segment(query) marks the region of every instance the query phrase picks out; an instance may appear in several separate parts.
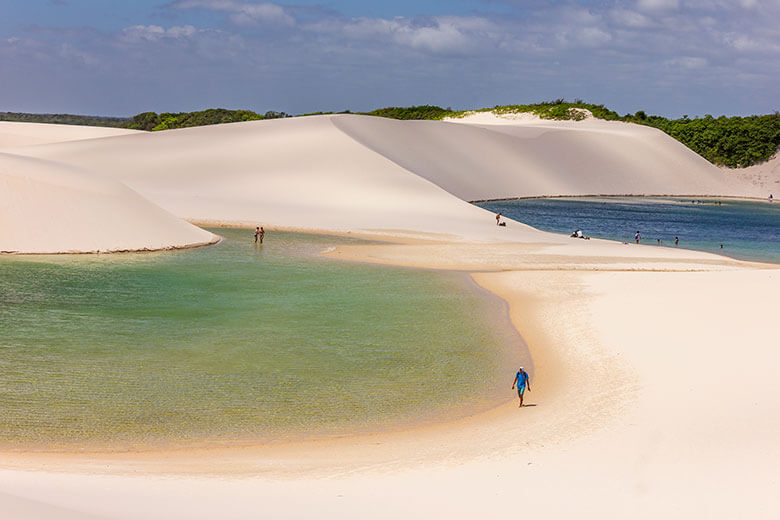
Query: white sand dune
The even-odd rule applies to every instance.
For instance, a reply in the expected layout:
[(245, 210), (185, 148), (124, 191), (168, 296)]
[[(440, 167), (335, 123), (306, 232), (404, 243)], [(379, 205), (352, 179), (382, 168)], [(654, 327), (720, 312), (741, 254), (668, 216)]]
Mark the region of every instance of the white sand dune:
[(771, 194), (776, 203), (779, 196), (780, 198), (780, 149), (769, 161), (748, 167), (735, 169), (723, 168), (725, 174), (737, 179), (744, 184), (753, 187), (753, 191), (758, 192), (760, 197), (767, 197)]
[(43, 160), (0, 153), (0, 252), (27, 253), (94, 252), (162, 249), (210, 243), (218, 239), (212, 234), (198, 228), (153, 205), (119, 182), (89, 174), (74, 167)]
[[(132, 453), (0, 453), (0, 513), (5, 502), (30, 517), (66, 517), (71, 510), (110, 518), (300, 518), (314, 515), (332, 518), (496, 518), (519, 513), (544, 518), (779, 518), (776, 496), (780, 458), (780, 390), (774, 368), (779, 362), (775, 319), (780, 270), (703, 253), (596, 240), (584, 241), (539, 232), (515, 222), (498, 230), (491, 215), (462, 199), (589, 193), (763, 195), (654, 130), (621, 123), (584, 122), (498, 121), (482, 114), (470, 123), (402, 122), (355, 116), (330, 116), (246, 123), (13, 148), (32, 159), (0, 156), (16, 173), (0, 175), (0, 182), (30, 183), (14, 190), (30, 200), (28, 209), (13, 196), (0, 201), (0, 211), (12, 208), (11, 222), (42, 222), (39, 214), (63, 215), (65, 199), (113, 200), (128, 207), (125, 214), (100, 210), (110, 231), (116, 222), (154, 211), (123, 189), (119, 181), (176, 215), (192, 219), (326, 230), (378, 232), (410, 243), (340, 247), (328, 254), (337, 258), (475, 272), (475, 281), (507, 300), (512, 321), (529, 345), (534, 364), (530, 406), (519, 411), (509, 388), (515, 367), (508, 367), (506, 380), (485, 383), (506, 388), (508, 403), (468, 419), (402, 432), (287, 445)], [(158, 220), (124, 231), (128, 236), (148, 233)], [(81, 237), (65, 225), (63, 249)], [(461, 240), (457, 243), (418, 240), (425, 234)], [(443, 374), (441, 384), (458, 384)]]
[(529, 121), (501, 125), (463, 124), (435, 121), (399, 121), (356, 115), (334, 115), (240, 123), (26, 147), (13, 152), (72, 164), (120, 180), (153, 202), (183, 218), (203, 222), (227, 222), (301, 229), (387, 233), (402, 230), (478, 240), (529, 239), (533, 232), (517, 224), (511, 231), (486, 227), (493, 217), (463, 201), (538, 195), (615, 194), (681, 194), (752, 195), (752, 186), (739, 183), (660, 131), (636, 125), (589, 120), (577, 123)]
[[(399, 230), (490, 240), (504, 237), (495, 228), (492, 215), (454, 196), (435, 184), (358, 142), (335, 124), (342, 116), (334, 117), (313, 117), (241, 123), (132, 135), (109, 139), (64, 143), (18, 149), (14, 152), (64, 162), (105, 174), (126, 184), (160, 206), (183, 218), (203, 222), (227, 222), (313, 230), (386, 232)], [(516, 238), (539, 232), (517, 224), (511, 234), (519, 233)], [(374, 123), (374, 117), (343, 116), (346, 120), (352, 117), (365, 124)], [(389, 136), (404, 129), (391, 124), (383, 130)]]
[(108, 137), (137, 133), (139, 131), (115, 128), (82, 126), (78, 125), (48, 124), (0, 121), (0, 149), (49, 143)]
[(700, 194), (745, 195), (745, 191), (721, 171), (662, 132), (648, 127), (623, 123), (592, 120), (573, 122), (522, 120), (506, 124), (463, 124), (423, 121), (403, 122), (374, 119), (340, 118), (334, 122), (347, 133), (368, 146), (465, 200), (473, 200), (550, 195), (617, 194)]

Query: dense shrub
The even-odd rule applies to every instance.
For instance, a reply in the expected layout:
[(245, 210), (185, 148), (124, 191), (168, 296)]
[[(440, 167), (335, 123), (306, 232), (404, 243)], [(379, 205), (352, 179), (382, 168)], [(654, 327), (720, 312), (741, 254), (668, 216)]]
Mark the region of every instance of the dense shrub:
[(369, 115), (396, 119), (409, 120), (438, 120), (458, 114), (450, 109), (443, 108), (436, 106), (424, 105), (419, 106), (405, 107), (390, 107), (377, 109), (370, 112), (364, 113), (364, 115)]
[(70, 114), (36, 114), (12, 112), (0, 112), (0, 121), (23, 122), (65, 124), (87, 126), (112, 127), (120, 127), (128, 123), (128, 119), (124, 118), (93, 116), (76, 115)]

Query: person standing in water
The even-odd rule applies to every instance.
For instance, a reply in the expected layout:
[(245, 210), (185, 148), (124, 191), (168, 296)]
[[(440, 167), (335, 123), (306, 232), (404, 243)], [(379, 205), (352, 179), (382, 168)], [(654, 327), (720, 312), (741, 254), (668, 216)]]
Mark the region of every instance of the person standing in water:
[(636, 243), (638, 244), (640, 243), (641, 235), (639, 231), (637, 229), (635, 236)]
[(259, 238), (259, 243), (262, 245), (264, 237), (265, 232), (263, 227), (261, 225), (259, 228), (258, 234), (256, 238)]
[(254, 234), (254, 240), (257, 244), (260, 231), (260, 226), (256, 227), (256, 230)]
[(515, 378), (513, 382), (512, 389), (516, 387), (520, 403), (519, 407), (523, 407), (523, 403), (524, 393), (527, 388), (530, 392), (530, 380), (528, 374), (521, 365), (516, 373)]
[(679, 238), (676, 236), (674, 241), (675, 245), (678, 245), (679, 241)]

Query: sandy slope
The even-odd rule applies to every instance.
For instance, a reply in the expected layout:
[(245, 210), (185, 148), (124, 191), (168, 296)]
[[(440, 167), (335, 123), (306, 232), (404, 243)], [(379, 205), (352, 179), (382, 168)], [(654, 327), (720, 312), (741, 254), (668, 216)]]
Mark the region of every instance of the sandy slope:
[[(518, 195), (517, 190), (556, 190), (552, 194), (601, 191), (589, 186), (620, 186), (609, 192), (652, 193), (666, 185), (685, 193), (731, 193), (730, 180), (676, 143), (638, 126), (521, 121), (506, 125), (400, 122), (349, 116), (257, 122), (17, 148), (14, 152), (73, 164), (127, 185), (180, 217), (320, 229), (374, 231), (403, 238), (415, 235), (414, 244), (343, 247), (329, 253), (336, 258), (474, 271), (477, 282), (509, 301), (512, 321), (528, 343), (535, 365), (528, 407), (518, 411), (509, 388), (514, 367), (507, 367), (506, 381), (485, 382), (507, 388), (508, 403), (490, 412), (455, 422), (405, 432), (283, 446), (120, 454), (0, 454), (0, 512), (12, 505), (29, 516), (65, 517), (73, 511), (111, 518), (300, 518), (314, 515), (329, 518), (494, 518), (517, 514), (549, 518), (778, 518), (780, 511), (776, 496), (780, 463), (780, 394), (774, 368), (779, 362), (775, 313), (780, 270), (701, 253), (553, 236), (514, 223), (497, 230), (491, 215), (458, 199)], [(423, 242), (422, 233), (464, 239)]]
[(49, 161), (0, 153), (0, 252), (48, 253), (138, 250), (182, 247), (212, 242), (217, 239), (214, 235), (198, 228), (153, 205), (125, 186), (113, 180), (92, 175), (73, 167)]
[(133, 135), (106, 140), (74, 142), (21, 149), (16, 152), (57, 160), (104, 173), (125, 183), (149, 199), (179, 216), (198, 221), (224, 221), (308, 229), (348, 231), (401, 230), (477, 237), (485, 234), (483, 223), (492, 221), (490, 214), (455, 197), (435, 185), (360, 144), (337, 128), (329, 116), (231, 124), (178, 130), (160, 133)]
[[(552, 169), (561, 182), (556, 185), (565, 189), (561, 194), (620, 194), (619, 187), (623, 186), (626, 194), (708, 194), (764, 198), (774, 189), (780, 188), (780, 158), (776, 157), (766, 163), (743, 169), (717, 168), (661, 131), (650, 127), (617, 121), (606, 121), (590, 117), (582, 121), (565, 121), (545, 120), (529, 113), (497, 115), (491, 112), (476, 112), (461, 118), (447, 118), (447, 122), (479, 127), (525, 139), (530, 153), (525, 154), (526, 158), (538, 157), (542, 160), (526, 166), (526, 171), (541, 171), (544, 181), (551, 182), (549, 175)], [(525, 191), (519, 196), (540, 195), (553, 195), (549, 187), (542, 184), (539, 192)], [(527, 190), (526, 184), (520, 184), (520, 190)]]
[[(463, 124), (422, 121), (403, 122), (374, 119), (340, 118), (334, 121), (344, 131), (366, 145), (465, 200), (478, 200), (546, 195), (609, 194), (745, 194), (744, 190), (728, 179), (721, 171), (662, 132), (643, 126), (595, 120), (566, 122), (526, 119), (506, 124)], [(471, 122), (469, 118), (452, 121)]]
[(132, 134), (138, 131), (115, 128), (94, 127), (74, 125), (30, 123), (0, 121), (0, 149), (13, 147), (98, 138)]
[(780, 153), (776, 153), (769, 161), (746, 168), (736, 169), (723, 168), (724, 172), (728, 175), (738, 179), (743, 183), (751, 186), (764, 197), (768, 197), (771, 193), (776, 203), (780, 195)]
[(725, 174), (659, 131), (636, 125), (590, 121), (576, 123), (523, 121), (510, 125), (463, 124), (435, 121), (399, 121), (355, 115), (337, 115), (240, 123), (20, 148), (13, 152), (73, 164), (117, 179), (178, 216), (197, 221), (217, 221), (290, 228), (385, 233), (402, 230), (478, 240), (529, 239), (531, 232), (519, 225), (501, 234), (483, 226), (493, 218), (486, 212), (467, 204), (465, 200), (537, 195), (597, 193), (627, 194), (655, 193), (751, 195), (751, 186), (736, 186)]

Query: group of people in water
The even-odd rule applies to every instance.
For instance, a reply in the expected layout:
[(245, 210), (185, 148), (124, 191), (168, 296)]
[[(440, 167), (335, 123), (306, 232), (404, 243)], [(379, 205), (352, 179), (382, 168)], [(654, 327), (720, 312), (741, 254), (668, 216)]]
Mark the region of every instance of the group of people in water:
[(257, 245), (258, 241), (262, 245), (265, 233), (264, 228), (261, 226), (257, 226), (254, 235), (254, 241)]
[[(639, 230), (637, 230), (635, 234), (635, 240), (637, 244), (639, 244), (641, 240), (641, 234)], [(679, 244), (679, 237), (675, 236), (674, 241), (675, 246)], [(657, 238), (657, 245), (661, 245), (662, 241), (662, 239), (661, 238)]]

